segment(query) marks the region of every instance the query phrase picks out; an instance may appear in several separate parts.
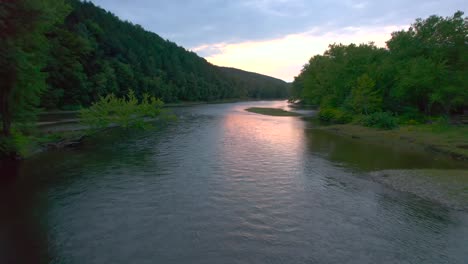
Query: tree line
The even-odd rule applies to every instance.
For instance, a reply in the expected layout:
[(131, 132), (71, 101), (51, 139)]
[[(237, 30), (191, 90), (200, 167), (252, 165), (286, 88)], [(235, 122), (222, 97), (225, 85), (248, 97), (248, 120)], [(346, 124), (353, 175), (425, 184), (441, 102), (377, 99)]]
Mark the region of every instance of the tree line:
[(387, 113), (387, 115), (405, 115), (410, 119), (417, 119), (422, 116), (435, 115), (448, 115), (462, 112), (468, 108), (468, 21), (463, 12), (458, 11), (451, 17), (431, 16), (426, 19), (417, 19), (409, 29), (393, 32), (386, 48), (375, 47), (374, 43), (355, 45), (332, 44), (324, 54), (312, 57), (293, 82), (292, 100), (301, 100), (305, 103), (320, 106), (329, 116), (325, 118), (345, 123), (351, 121), (353, 115), (367, 115)]

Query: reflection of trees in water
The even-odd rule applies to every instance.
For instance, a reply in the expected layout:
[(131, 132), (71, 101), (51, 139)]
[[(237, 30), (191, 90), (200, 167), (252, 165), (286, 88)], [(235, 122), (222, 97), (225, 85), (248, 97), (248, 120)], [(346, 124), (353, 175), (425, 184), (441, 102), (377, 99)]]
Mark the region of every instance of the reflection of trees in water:
[(322, 130), (313, 129), (309, 130), (305, 130), (307, 142), (309, 149), (312, 153), (317, 153), (325, 156), (333, 162), (344, 163), (348, 166), (364, 170), (399, 169), (437, 168), (443, 169), (458, 168), (460, 164), (449, 159), (434, 159), (432, 155), (427, 153), (414, 151), (408, 151), (391, 147), (366, 143), (364, 139), (353, 139), (338, 135)]
[(131, 132), (114, 130), (89, 139), (79, 149), (51, 151), (39, 155), (23, 162), (13, 162), (1, 164), (0, 191), (0, 263), (48, 263), (53, 257), (53, 244), (49, 243), (50, 236), (47, 224), (47, 216), (50, 209), (48, 189), (63, 186), (67, 188), (80, 181), (84, 177), (92, 177), (99, 178), (108, 170), (122, 167), (129, 171), (144, 167), (150, 162), (152, 167), (157, 166), (153, 157), (156, 146), (161, 139), (162, 131)]
[[(444, 228), (451, 222), (450, 217), (450, 209), (436, 203), (423, 199), (411, 194), (398, 192), (388, 192), (378, 196), (378, 203), (384, 208), (388, 208), (388, 211), (400, 211), (400, 215), (405, 219), (414, 221), (414, 223), (424, 224), (430, 226)], [(401, 199), (401, 196), (405, 196), (406, 199)]]
[(47, 263), (49, 258), (47, 247), (47, 235), (37, 214), (38, 211), (44, 210), (44, 204), (38, 203), (34, 187), (21, 179), (19, 171), (21, 164), (20, 162), (2, 162), (0, 165), (0, 170), (2, 174), (0, 178), (0, 263)]
[(149, 162), (154, 165), (154, 161), (150, 159), (153, 155), (157, 144), (162, 139), (158, 134), (163, 133), (160, 131), (122, 131), (117, 129), (113, 129), (85, 140), (82, 146), (76, 149), (50, 151), (42, 154), (33, 159), (29, 160), (21, 169), (21, 174), (33, 181), (41, 181), (45, 184), (52, 181), (56, 184), (60, 181), (65, 180), (65, 181), (74, 180), (75, 176), (83, 175), (86, 170), (94, 173), (106, 171), (108, 168), (123, 167), (129, 170), (143, 166)]
[[(439, 254), (445, 256), (447, 263), (458, 263), (457, 259), (460, 257), (458, 250), (451, 253), (449, 249), (459, 247), (461, 250), (464, 246), (462, 241), (455, 239), (451, 242), (448, 238), (454, 233), (464, 232), (462, 227), (452, 215), (452, 211), (440, 205), (427, 200), (422, 199), (414, 195), (400, 192), (388, 191), (381, 194), (376, 197), (380, 210), (376, 211), (377, 216), (383, 221), (377, 228), (380, 236), (388, 238), (395, 237), (399, 238), (391, 243), (395, 245), (395, 250), (412, 252), (415, 255), (426, 256), (430, 258)], [(417, 262), (422, 260), (418, 257)]]
[[(434, 160), (429, 156), (424, 153), (412, 152), (405, 152), (390, 147), (367, 144), (360, 140), (356, 140), (333, 134), (329, 132), (320, 130), (306, 130), (307, 143), (311, 152), (320, 154), (333, 162), (339, 163), (345, 166), (367, 171), (372, 171), (384, 169), (406, 169), (426, 167), (449, 168), (459, 165), (459, 163), (448, 160)], [(424, 208), (436, 206), (431, 202), (427, 202)], [(431, 210), (423, 210), (422, 212), (430, 213)], [(401, 201), (401, 199), (395, 199), (395, 201)], [(421, 199), (421, 203), (426, 202)], [(389, 200), (392, 197), (388, 196)]]
[[(446, 234), (446, 231), (453, 219), (450, 214), (450, 210), (436, 203), (422, 199), (414, 195), (383, 188), (374, 199), (378, 205), (375, 212), (382, 221), (381, 225), (375, 227), (383, 236), (394, 237), (401, 237), (400, 242), (409, 243), (409, 248), (417, 248), (419, 243), (425, 242), (413, 237), (415, 233), (407, 230), (420, 230), (419, 233)], [(407, 153), (387, 147), (371, 145), (319, 130), (306, 130), (307, 143), (310, 151), (325, 157), (331, 161), (364, 170), (371, 170), (383, 168), (408, 168), (422, 166), (452, 166), (450, 162), (436, 162), (431, 164), (432, 160), (417, 153)], [(351, 188), (347, 182), (347, 177), (328, 176), (323, 178), (328, 183), (353, 192), (353, 186), (357, 190), (363, 190), (360, 185), (351, 183)], [(434, 245), (430, 249), (439, 246)], [(357, 181), (363, 180), (358, 177)]]
[[(439, 249), (438, 254), (445, 255), (450, 258), (447, 262), (454, 263), (458, 263), (455, 259), (460, 256), (448, 254), (447, 249), (458, 245), (454, 244), (449, 246), (447, 238), (453, 233), (463, 232), (463, 227), (458, 224), (449, 209), (431, 201), (422, 199), (414, 195), (400, 192), (385, 192), (377, 197), (377, 201), (381, 209), (377, 213), (382, 221), (379, 232), (382, 236), (389, 237), (398, 237), (399, 239), (393, 242), (401, 249), (411, 250), (419, 255), (425, 255), (430, 256), (434, 253), (434, 249)], [(388, 227), (389, 224), (388, 219), (393, 219), (397, 221), (393, 225)], [(453, 240), (454, 243), (460, 243), (459, 241)], [(430, 239), (425, 234), (430, 234)]]

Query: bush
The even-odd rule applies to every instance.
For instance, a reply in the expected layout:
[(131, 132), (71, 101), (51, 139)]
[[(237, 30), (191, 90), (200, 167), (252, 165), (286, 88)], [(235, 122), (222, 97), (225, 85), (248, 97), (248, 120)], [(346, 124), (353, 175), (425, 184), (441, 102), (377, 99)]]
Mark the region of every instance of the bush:
[(14, 153), (16, 148), (15, 147), (13, 139), (4, 137), (0, 137), (0, 159), (6, 158), (8, 156)]
[(351, 115), (344, 111), (339, 109), (330, 108), (326, 108), (319, 111), (319, 118), (321, 121), (334, 123), (343, 124), (350, 123), (352, 120), (352, 115)]
[(404, 122), (399, 121), (401, 122), (399, 123), (402, 123), (406, 125), (419, 125), (422, 123), (418, 121), (413, 119), (409, 119), (411, 120), (407, 120)]
[(449, 117), (445, 116), (439, 116), (433, 119), (433, 124), (435, 124), (441, 126), (448, 126), (450, 125), (450, 121)]
[(334, 109), (321, 109), (319, 113), (319, 118), (321, 121), (330, 122), (334, 119), (335, 115)]
[(420, 112), (417, 108), (409, 107), (405, 107), (401, 115), (399, 115), (399, 122), (400, 124), (411, 125), (415, 125), (422, 124), (426, 122), (426, 116)]
[(89, 108), (80, 110), (80, 116), (81, 122), (92, 129), (99, 129), (106, 128), (112, 125), (119, 126), (125, 128), (144, 128), (149, 126), (147, 119), (152, 119), (157, 117), (162, 113), (163, 102), (160, 100), (145, 94), (140, 103), (131, 89), (126, 97), (127, 98), (118, 98), (112, 94), (101, 98)]
[(32, 137), (23, 134), (15, 129), (12, 129), (10, 138), (0, 137), (0, 154), (6, 156), (12, 155), (22, 157), (26, 157), (32, 154), (36, 146), (35, 142), (34, 142)]
[(398, 127), (398, 120), (391, 113), (387, 112), (377, 112), (372, 114), (365, 116), (362, 120), (363, 125), (369, 127), (374, 127), (376, 128), (390, 130), (395, 128)]

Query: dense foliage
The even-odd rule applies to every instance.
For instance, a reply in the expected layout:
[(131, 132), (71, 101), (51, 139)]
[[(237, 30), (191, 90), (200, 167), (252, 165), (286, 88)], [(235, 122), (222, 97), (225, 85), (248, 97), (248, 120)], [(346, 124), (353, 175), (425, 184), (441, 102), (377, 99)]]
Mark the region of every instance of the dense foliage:
[(137, 99), (133, 90), (130, 90), (126, 97), (119, 98), (112, 94), (102, 97), (96, 102), (93, 103), (91, 107), (80, 110), (80, 118), (82, 123), (91, 129), (103, 129), (115, 125), (126, 129), (129, 128), (144, 128), (150, 125), (149, 121), (153, 120), (161, 115), (163, 111), (163, 102), (155, 97), (144, 94), (142, 100)]
[(11, 125), (13, 121), (22, 121), (34, 118), (35, 108), (39, 103), (39, 96), (46, 88), (45, 79), (47, 75), (41, 71), (47, 62), (50, 46), (45, 34), (56, 24), (63, 20), (68, 11), (68, 7), (63, 1), (49, 0), (21, 0), (13, 1), (0, 1), (0, 118), (2, 122), (2, 130), (0, 138), (0, 153), (12, 153), (21, 140), (21, 136), (12, 134)]
[(449, 17), (432, 16), (424, 20), (419, 18), (409, 29), (393, 33), (391, 38), (387, 43), (387, 49), (376, 47), (373, 43), (357, 45), (353, 44), (349, 45), (334, 44), (322, 55), (313, 56), (293, 83), (293, 99), (300, 99), (306, 103), (319, 106), (325, 112), (321, 115), (323, 119), (334, 119), (335, 115), (343, 122), (343, 112), (357, 116), (361, 115), (372, 116), (365, 119), (367, 124), (380, 123), (376, 126), (387, 128), (394, 127), (392, 113), (398, 115), (448, 115), (462, 111), (468, 107), (468, 20), (460, 11)]
[(242, 97), (255, 98), (271, 98), (275, 99), (282, 98), (287, 98), (289, 92), (290, 84), (286, 84), (281, 80), (267, 76), (232, 68), (223, 67), (219, 67), (222, 73), (230, 77), (231, 78), (237, 94), (241, 95)]
[(398, 125), (398, 121), (391, 113), (387, 112), (374, 112), (374, 113), (364, 116), (361, 121), (363, 125), (369, 127), (373, 127), (383, 129), (392, 129), (397, 127)]

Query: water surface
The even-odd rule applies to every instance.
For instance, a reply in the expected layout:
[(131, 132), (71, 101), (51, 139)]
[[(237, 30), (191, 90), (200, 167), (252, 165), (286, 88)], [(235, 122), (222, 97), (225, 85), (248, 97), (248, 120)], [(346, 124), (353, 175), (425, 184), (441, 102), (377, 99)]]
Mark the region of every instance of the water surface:
[(450, 209), (412, 195), (398, 192), (366, 178), (366, 172), (385, 169), (416, 169), (429, 168), (448, 169), (465, 168), (465, 164), (423, 153), (406, 152), (371, 145), (308, 129), (309, 124), (296, 117), (274, 117), (245, 112), (248, 107), (286, 107), (285, 102), (251, 102), (243, 103), (198, 106), (174, 109), (180, 121), (156, 131), (125, 133), (115, 131), (90, 140), (82, 148), (45, 153), (11, 168), (1, 189), (0, 238), (0, 263), (299, 263), (468, 263), (468, 213)]

